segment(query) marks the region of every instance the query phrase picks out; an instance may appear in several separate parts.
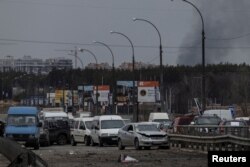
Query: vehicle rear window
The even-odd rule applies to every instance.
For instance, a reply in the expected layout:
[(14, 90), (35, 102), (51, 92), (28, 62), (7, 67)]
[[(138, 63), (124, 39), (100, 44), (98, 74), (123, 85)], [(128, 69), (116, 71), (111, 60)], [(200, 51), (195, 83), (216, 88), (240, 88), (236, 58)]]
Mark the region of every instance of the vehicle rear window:
[(101, 123), (101, 129), (115, 129), (120, 128), (124, 126), (124, 122), (121, 120), (102, 120)]
[(198, 125), (218, 125), (220, 121), (220, 119), (216, 117), (200, 117), (200, 119), (199, 117), (197, 121)]
[(236, 122), (226, 122), (225, 125), (232, 126), (245, 126), (245, 123), (243, 122), (238, 122), (234, 121)]

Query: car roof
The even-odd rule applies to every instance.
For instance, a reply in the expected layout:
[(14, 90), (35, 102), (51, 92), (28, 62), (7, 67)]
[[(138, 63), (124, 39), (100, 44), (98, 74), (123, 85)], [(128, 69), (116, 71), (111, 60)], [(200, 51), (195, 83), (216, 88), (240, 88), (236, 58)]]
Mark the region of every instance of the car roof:
[(157, 125), (161, 123), (158, 122), (136, 122), (127, 124), (128, 125)]
[(93, 117), (82, 117), (78, 118), (73, 119), (76, 121), (93, 121)]

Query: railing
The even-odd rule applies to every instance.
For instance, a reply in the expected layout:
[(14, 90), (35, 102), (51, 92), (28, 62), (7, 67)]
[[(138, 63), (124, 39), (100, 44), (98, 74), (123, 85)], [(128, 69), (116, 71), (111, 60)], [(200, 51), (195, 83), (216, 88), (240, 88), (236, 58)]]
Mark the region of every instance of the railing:
[(183, 147), (200, 149), (205, 150), (250, 150), (250, 131), (249, 127), (244, 127), (238, 126), (234, 127), (230, 126), (205, 126), (189, 125), (187, 126), (180, 126), (176, 127), (173, 129), (168, 133), (170, 142), (171, 145), (177, 147)]

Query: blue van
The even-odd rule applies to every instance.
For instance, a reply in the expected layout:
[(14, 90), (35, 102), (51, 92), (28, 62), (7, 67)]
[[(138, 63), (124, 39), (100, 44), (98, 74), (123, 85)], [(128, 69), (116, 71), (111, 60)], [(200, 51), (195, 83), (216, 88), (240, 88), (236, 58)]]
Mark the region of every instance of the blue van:
[(11, 107), (8, 109), (8, 113), (5, 130), (5, 137), (20, 142), (25, 143), (25, 146), (30, 146), (35, 148), (33, 149), (39, 149), (40, 128), (43, 124), (39, 122), (38, 116), (39, 110), (35, 107), (23, 107), (20, 106), (16, 107)]

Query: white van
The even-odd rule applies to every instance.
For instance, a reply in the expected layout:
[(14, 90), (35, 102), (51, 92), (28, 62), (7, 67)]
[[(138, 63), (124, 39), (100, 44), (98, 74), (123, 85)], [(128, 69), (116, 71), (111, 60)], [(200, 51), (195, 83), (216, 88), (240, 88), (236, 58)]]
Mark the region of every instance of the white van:
[(90, 130), (92, 125), (93, 117), (85, 117), (83, 118), (75, 118), (74, 121), (71, 131), (71, 145), (76, 147), (77, 143), (83, 143), (87, 146), (90, 145), (90, 135), (91, 131)]
[(233, 117), (234, 115), (233, 111), (230, 109), (212, 109), (210, 110), (205, 110), (203, 114), (204, 115), (216, 115), (222, 119), (223, 121), (223, 119), (226, 120), (231, 120), (235, 118)]
[(151, 122), (168, 122), (169, 120), (169, 118), (168, 113), (160, 112), (152, 112), (151, 114), (150, 112), (149, 119), (148, 121)]
[(101, 147), (104, 143), (107, 144), (117, 144), (118, 130), (125, 125), (125, 124), (121, 116), (115, 115), (104, 115), (100, 116), (95, 116), (92, 123), (91, 132), (91, 136), (90, 143), (93, 147), (96, 143), (97, 144)]

